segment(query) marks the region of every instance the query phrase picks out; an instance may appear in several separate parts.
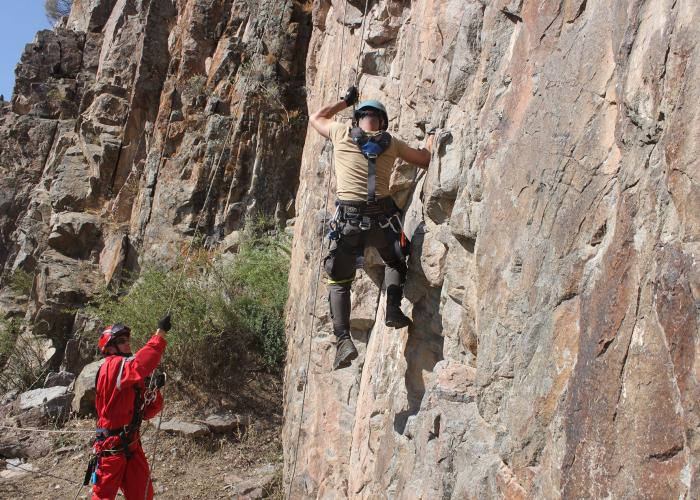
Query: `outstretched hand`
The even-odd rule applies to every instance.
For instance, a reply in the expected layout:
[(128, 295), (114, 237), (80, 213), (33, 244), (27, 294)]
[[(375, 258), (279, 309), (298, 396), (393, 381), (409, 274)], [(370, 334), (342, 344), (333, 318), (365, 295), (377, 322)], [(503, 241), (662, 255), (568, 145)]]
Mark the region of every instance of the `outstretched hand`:
[(164, 332), (168, 332), (171, 328), (172, 327), (171, 320), (171, 315), (169, 314), (164, 317), (158, 322), (157, 327), (159, 330), (163, 330)]

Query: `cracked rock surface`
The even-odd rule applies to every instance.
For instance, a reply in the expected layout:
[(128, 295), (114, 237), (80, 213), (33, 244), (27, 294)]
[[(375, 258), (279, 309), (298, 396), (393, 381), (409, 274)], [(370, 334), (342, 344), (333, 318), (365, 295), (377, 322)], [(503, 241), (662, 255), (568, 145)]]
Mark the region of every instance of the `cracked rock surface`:
[[(333, 99), (336, 83), (342, 89), (354, 80), (354, 63), (361, 49), (361, 98), (379, 98), (389, 107), (390, 130), (417, 147), (428, 125), (442, 126), (429, 170), (424, 174), (402, 165), (393, 178), (392, 193), (405, 206), (405, 226), (413, 242), (404, 308), (413, 317), (414, 327), (396, 332), (383, 326), (384, 291), (375, 312), (362, 305), (352, 331), (361, 356), (347, 369), (331, 372), (334, 349), (324, 281), (316, 282), (316, 266), (325, 251), (319, 241), (328, 181), (331, 150), (318, 135), (308, 134), (301, 168), (288, 318), (289, 351), (286, 371), (285, 478), (294, 498), (695, 498), (700, 487), (698, 352), (700, 197), (698, 151), (700, 80), (700, 4), (690, 1), (499, 0), (486, 2), (454, 0), (401, 2), (382, 0), (370, 3), (364, 44), (360, 41), (361, 2), (352, 2), (344, 19), (343, 2), (315, 2), (313, 31), (307, 64), (310, 112)], [(376, 271), (368, 265), (353, 288), (353, 300), (377, 304), (376, 289), (366, 284)], [(337, 48), (344, 32), (346, 48), (342, 66)]]

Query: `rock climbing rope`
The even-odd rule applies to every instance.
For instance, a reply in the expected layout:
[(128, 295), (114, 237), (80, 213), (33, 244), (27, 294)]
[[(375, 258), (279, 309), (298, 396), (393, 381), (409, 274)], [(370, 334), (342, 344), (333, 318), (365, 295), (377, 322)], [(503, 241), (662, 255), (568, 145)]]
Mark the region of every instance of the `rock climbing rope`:
[[(204, 216), (207, 212), (211, 193), (225, 154), (226, 148), (234, 134), (234, 130), (238, 131), (238, 127), (233, 125), (240, 125), (240, 120), (232, 119), (218, 159), (214, 161), (215, 167), (210, 179), (203, 206), (198, 216), (192, 238), (187, 248), (183, 264), (170, 299), (167, 314), (171, 313), (174, 304), (178, 293), (182, 285), (185, 271), (190, 257), (192, 248), (197, 238), (200, 226)], [(156, 460), (161, 424), (164, 418), (165, 402), (158, 420), (151, 457), (149, 474), (144, 493), (144, 500), (147, 498), (150, 484), (152, 484), (152, 478), (156, 465)], [(267, 27), (269, 21), (272, 16), (268, 15), (263, 26), (261, 35), (258, 39), (258, 43), (252, 57), (258, 56), (263, 46), (262, 39)], [(152, 377), (147, 391), (155, 392), (155, 377)], [(289, 0), (285, 0), (281, 10), (280, 23), (283, 18)], [(244, 94), (247, 89), (248, 81), (244, 87)]]
[[(302, 398), (298, 423), (296, 441), (294, 451), (294, 457), (287, 495), (287, 500), (291, 499), (291, 494), (297, 466), (301, 432), (303, 420), (308, 382), (308, 377), (314, 333), (316, 315), (315, 315), (318, 296), (318, 289), (320, 281), (321, 263), (319, 259), (315, 281), (314, 294), (314, 299), (312, 305), (310, 335), (306, 335), (309, 339), (304, 373), (306, 377), (303, 385)], [(335, 93), (337, 97), (340, 92), (340, 76), (342, 72), (347, 13), (347, 0), (344, 0), (344, 4), (342, 28), (343, 32), (341, 39), (341, 48), (339, 60), (339, 69)], [(356, 86), (359, 82), (360, 72), (360, 60), (364, 44), (364, 36), (366, 24), (367, 11), (369, 0), (366, 0), (362, 23), (363, 27), (361, 38), (362, 38), (355, 69), (354, 85)], [(325, 200), (324, 205), (324, 225), (325, 223), (325, 216), (328, 212), (328, 207), (330, 195), (330, 188), (334, 167), (333, 157), (331, 155), (330, 170), (327, 177)], [(319, 238), (319, 252), (323, 244), (324, 231), (321, 231)]]

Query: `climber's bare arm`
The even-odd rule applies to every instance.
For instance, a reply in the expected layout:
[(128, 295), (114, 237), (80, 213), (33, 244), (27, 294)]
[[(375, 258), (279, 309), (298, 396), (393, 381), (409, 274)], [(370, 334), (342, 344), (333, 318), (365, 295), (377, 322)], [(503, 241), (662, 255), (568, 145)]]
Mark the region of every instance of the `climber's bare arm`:
[(418, 149), (408, 147), (400, 157), (405, 161), (421, 168), (428, 168), (430, 162), (434, 136), (431, 133), (426, 141), (425, 147)]
[(334, 121), (332, 117), (341, 111), (347, 108), (348, 106), (344, 100), (340, 100), (334, 104), (325, 106), (310, 115), (309, 121), (313, 128), (323, 136), (328, 138), (330, 134), (330, 129)]

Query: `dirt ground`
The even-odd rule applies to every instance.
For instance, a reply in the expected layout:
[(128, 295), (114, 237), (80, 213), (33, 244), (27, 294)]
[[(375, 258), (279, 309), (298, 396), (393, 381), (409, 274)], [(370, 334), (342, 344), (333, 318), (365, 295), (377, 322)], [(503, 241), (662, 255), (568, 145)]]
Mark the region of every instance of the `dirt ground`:
[[(165, 394), (164, 422), (175, 417), (187, 421), (202, 419), (213, 412), (224, 409), (252, 417), (252, 424), (246, 430), (236, 430), (226, 434), (214, 434), (194, 439), (166, 433), (162, 431), (158, 434), (156, 460), (152, 460), (156, 435), (156, 419), (142, 426), (142, 442), (153, 471), (155, 497), (161, 499), (197, 499), (230, 498), (235, 484), (263, 466), (271, 464), (276, 467), (275, 479), (264, 488), (265, 498), (283, 499), (281, 470), (282, 466), (281, 431), (281, 385), (279, 378), (263, 375), (256, 380), (248, 381), (245, 393), (232, 397), (225, 395), (217, 396), (198, 394), (190, 388), (179, 388), (172, 394)], [(51, 448), (42, 457), (27, 460), (18, 467), (33, 469), (22, 476), (0, 480), (0, 499), (57, 499), (90, 498), (90, 487), (81, 487), (90, 451), (89, 440), (95, 424), (94, 419), (73, 419), (59, 429), (69, 431), (88, 431), (82, 434), (56, 433), (35, 434), (27, 439), (42, 440), (44, 448)], [(4, 440), (14, 431), (2, 430)]]

